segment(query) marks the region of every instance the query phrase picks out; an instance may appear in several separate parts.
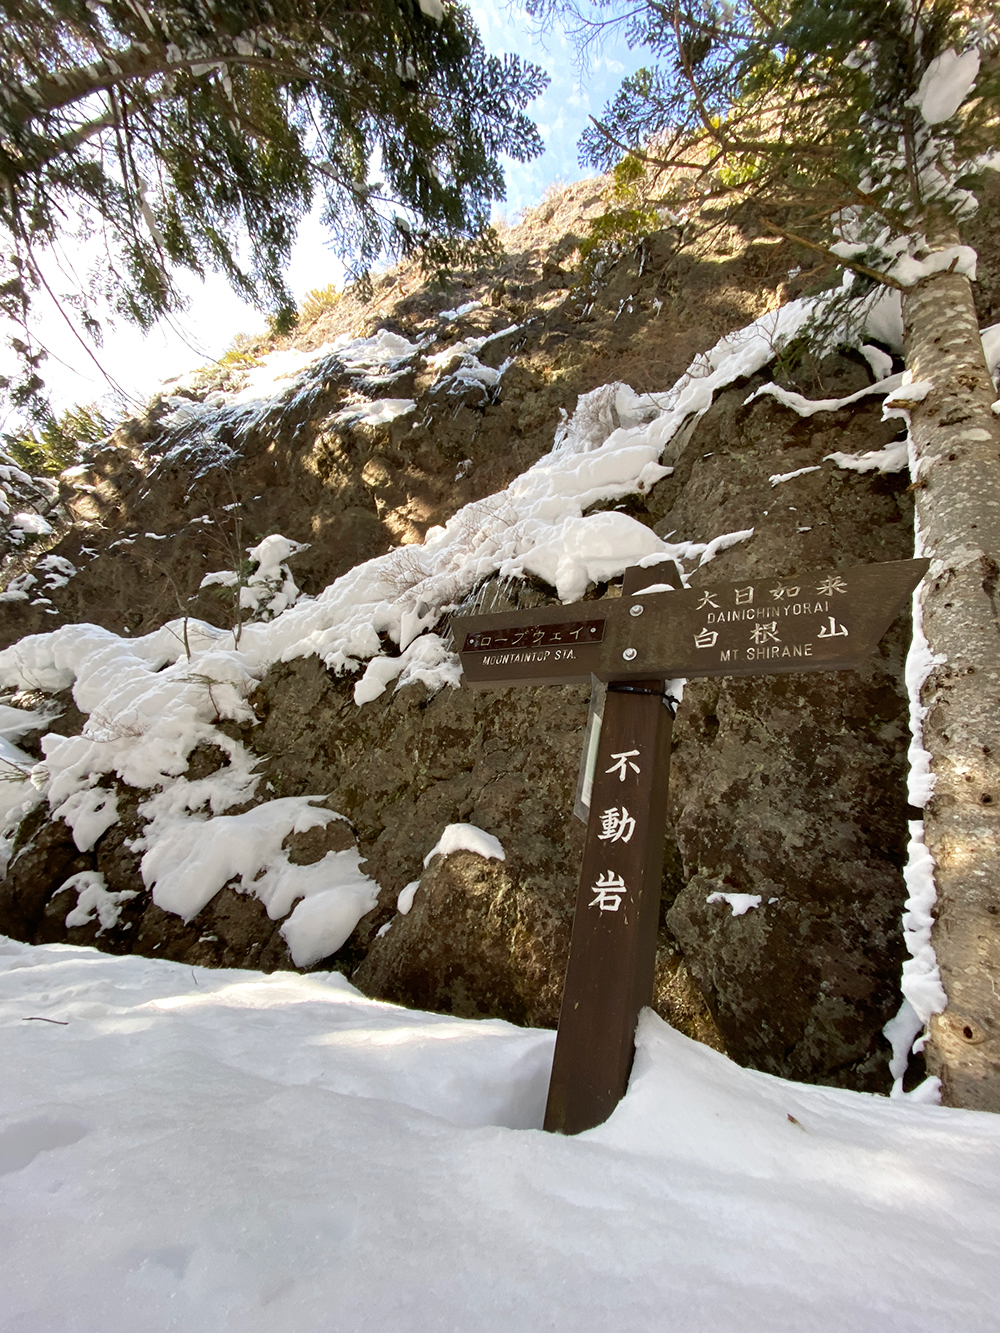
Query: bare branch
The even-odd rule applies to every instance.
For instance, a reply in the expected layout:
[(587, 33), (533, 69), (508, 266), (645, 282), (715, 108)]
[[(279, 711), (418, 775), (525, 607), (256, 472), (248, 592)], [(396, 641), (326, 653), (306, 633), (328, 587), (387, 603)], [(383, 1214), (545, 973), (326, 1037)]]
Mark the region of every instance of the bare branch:
[(908, 287), (889, 275), (876, 270), (853, 259), (843, 257), (827, 247), (778, 226), (762, 216), (760, 220), (764, 226), (777, 235), (801, 245), (806, 248), (823, 256), (833, 265), (843, 267), (877, 282), (882, 285), (901, 291), (908, 291)]

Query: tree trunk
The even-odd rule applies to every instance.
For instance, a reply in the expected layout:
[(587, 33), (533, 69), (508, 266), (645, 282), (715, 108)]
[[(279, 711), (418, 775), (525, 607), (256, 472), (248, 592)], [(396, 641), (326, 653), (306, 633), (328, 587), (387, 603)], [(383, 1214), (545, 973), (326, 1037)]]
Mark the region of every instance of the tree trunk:
[(944, 1104), (1000, 1112), (1000, 601), (1000, 423), (990, 408), (995, 395), (983, 354), (969, 279), (954, 272), (931, 277), (903, 297), (907, 365), (915, 381), (932, 380), (935, 389), (911, 410), (911, 434), (917, 458), (916, 503), (919, 540), (932, 563), (922, 591), (924, 630), (933, 653), (943, 655), (923, 686), (924, 738), (936, 784), (925, 812), (925, 840), (936, 865), (937, 909), (932, 939), (949, 1005), (932, 1019), (927, 1053), (929, 1071), (941, 1078)]

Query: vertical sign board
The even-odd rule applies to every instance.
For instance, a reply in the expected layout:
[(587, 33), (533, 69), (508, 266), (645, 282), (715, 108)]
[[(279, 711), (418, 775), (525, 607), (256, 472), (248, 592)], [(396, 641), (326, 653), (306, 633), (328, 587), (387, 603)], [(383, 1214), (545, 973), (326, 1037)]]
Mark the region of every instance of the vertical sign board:
[(624, 1093), (630, 1073), (638, 1011), (651, 1000), (660, 896), (672, 715), (662, 688), (666, 678), (771, 674), (858, 668), (876, 646), (929, 566), (928, 560), (910, 560), (849, 569), (683, 589), (675, 566), (628, 569), (621, 598), (451, 620), (467, 682), (477, 688), (584, 682), (594, 677), (608, 683), (591, 797), (589, 820), (544, 1128), (572, 1134), (604, 1122)]
[(546, 1127), (573, 1134), (603, 1121), (612, 1112), (629, 1080), (636, 1016), (652, 995), (660, 895), (673, 712), (666, 704), (661, 681), (651, 680), (620, 688), (609, 686), (600, 735), (574, 925), (546, 1115)]

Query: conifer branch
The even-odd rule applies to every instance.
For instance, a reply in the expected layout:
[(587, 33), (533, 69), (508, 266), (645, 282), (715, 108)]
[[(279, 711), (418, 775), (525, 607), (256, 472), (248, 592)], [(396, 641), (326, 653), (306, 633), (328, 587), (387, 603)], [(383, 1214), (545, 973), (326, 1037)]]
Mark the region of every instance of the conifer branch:
[(832, 265), (847, 268), (882, 285), (901, 291), (908, 291), (908, 287), (889, 275), (876, 270), (853, 259), (843, 257), (827, 247), (789, 230), (779, 227), (762, 215), (761, 223), (776, 235), (791, 241), (825, 257)]

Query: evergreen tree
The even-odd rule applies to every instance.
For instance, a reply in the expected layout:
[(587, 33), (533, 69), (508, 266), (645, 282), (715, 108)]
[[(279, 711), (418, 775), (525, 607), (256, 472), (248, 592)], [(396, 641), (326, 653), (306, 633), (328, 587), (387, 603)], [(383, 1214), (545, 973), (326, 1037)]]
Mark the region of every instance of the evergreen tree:
[(653, 0), (638, 6), (607, 0), (590, 9), (536, 0), (535, 12), (572, 9), (583, 41), (615, 22), (627, 24), (632, 44), (645, 44), (658, 63), (633, 75), (583, 141), (584, 154), (603, 168), (627, 154), (684, 197), (754, 197), (773, 233), (795, 238), (824, 264), (846, 266), (856, 276), (849, 294), (858, 306), (887, 286), (901, 293), (906, 365), (915, 384), (908, 403), (919, 551), (933, 560), (920, 594), (923, 627), (936, 663), (922, 689), (924, 743), (930, 752), (934, 789), (925, 812), (926, 843), (934, 859), (938, 899), (933, 939), (948, 1005), (931, 1021), (927, 1060), (948, 1104), (1000, 1111), (1000, 457), (1000, 427), (990, 407), (996, 395), (981, 345), (971, 289), (975, 257), (962, 243), (961, 226), (977, 206), (975, 188), (998, 127), (998, 10), (982, 0), (957, 5), (946, 0)]
[(13, 343), (26, 371), (17, 384), (2, 385), (22, 404), (38, 399), (42, 354), (30, 337), (31, 294), (53, 283), (52, 247), (97, 235), (102, 241), (100, 267), (66, 297), (85, 332), (99, 337), (102, 306), (144, 328), (182, 303), (174, 278), (177, 269), (222, 271), (240, 294), (290, 324), (295, 312), (282, 276), (299, 220), (319, 196), (334, 245), (359, 274), (387, 249), (398, 254), (433, 238), (461, 242), (487, 225), (490, 201), (504, 196), (500, 152), (523, 161), (541, 151), (541, 140), (523, 109), (547, 82), (543, 72), (513, 56), (487, 57), (466, 9), (443, 0), (19, 0), (2, 2), (0, 45), (0, 312), (23, 327)]
[(65, 469), (79, 463), (82, 449), (89, 445), (96, 445), (110, 435), (116, 423), (102, 411), (98, 403), (69, 408), (56, 417), (51, 417), (30, 432), (8, 438), (7, 447), (10, 457), (29, 474), (35, 476), (57, 476)]

